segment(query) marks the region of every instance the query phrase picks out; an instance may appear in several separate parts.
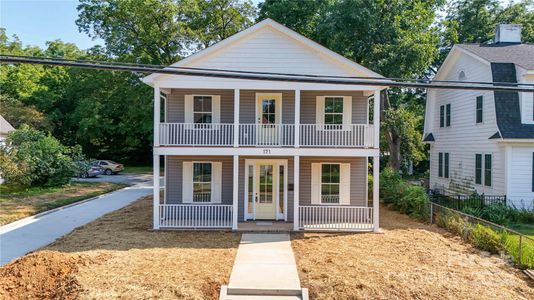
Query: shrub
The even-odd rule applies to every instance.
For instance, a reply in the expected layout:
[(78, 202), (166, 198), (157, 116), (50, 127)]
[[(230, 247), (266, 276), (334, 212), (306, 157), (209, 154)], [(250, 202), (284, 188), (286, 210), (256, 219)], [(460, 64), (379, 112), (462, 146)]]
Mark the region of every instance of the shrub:
[(427, 209), (428, 205), (428, 197), (423, 187), (419, 186), (412, 186), (410, 185), (404, 190), (404, 194), (402, 196), (395, 204), (395, 205), (400, 211), (409, 215), (414, 218), (423, 219), (427, 217), (428, 215)]
[(486, 226), (479, 224), (477, 224), (472, 231), (471, 236), (471, 240), (476, 247), (482, 250), (487, 251), (491, 253), (498, 253), (502, 248), (501, 242), (502, 238), (500, 234), (496, 232), (492, 229)]
[[(10, 133), (6, 141), (6, 145), (0, 149), (2, 159), (0, 161), (0, 171), (5, 177), (7, 183), (23, 185), (41, 186), (56, 186), (68, 183), (73, 174), (75, 167), (70, 155), (70, 149), (61, 144), (58, 140), (51, 136), (38, 131), (27, 126), (22, 126), (21, 128)], [(18, 172), (14, 174), (9, 173), (14, 167), (23, 169), (25, 172)]]
[(403, 196), (406, 189), (407, 185), (402, 179), (398, 172), (390, 168), (385, 168), (380, 175), (380, 197), (383, 199), (384, 203), (394, 203)]

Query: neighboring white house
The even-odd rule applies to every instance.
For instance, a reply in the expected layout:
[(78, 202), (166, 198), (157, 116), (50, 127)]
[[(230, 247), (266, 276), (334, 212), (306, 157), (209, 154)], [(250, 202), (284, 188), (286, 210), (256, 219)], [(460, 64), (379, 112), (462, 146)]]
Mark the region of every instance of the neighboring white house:
[[(286, 228), (297, 230), (312, 229), (377, 231), (378, 227), (378, 178), (379, 134), (379, 101), (374, 101), (372, 108), (375, 120), (370, 120), (369, 105), (372, 98), (379, 99), (383, 87), (311, 82), (212, 77), (205, 73), (193, 76), (155, 73), (144, 78), (144, 82), (154, 87), (154, 228), (221, 228), (244, 229), (258, 225), (267, 230)], [(200, 72), (208, 69), (246, 71), (257, 74), (276, 73), (293, 73), (318, 75), (382, 77), (378, 74), (325, 48), (270, 19), (266, 19), (212, 46), (173, 64), (170, 68), (183, 67)], [(372, 206), (368, 200), (368, 163), (371, 159), (375, 162)], [(158, 174), (161, 155), (165, 159), (165, 190), (160, 198)]]
[[(533, 93), (521, 93), (513, 92), (453, 90), (431, 89), (427, 97), (424, 136), (424, 141), (430, 144), (430, 188), (442, 191), (447, 194), (469, 194), (475, 191), (480, 194), (493, 195), (506, 195), (510, 205), (532, 207), (534, 196), (534, 106)], [(480, 82), (534, 83), (534, 44), (521, 44), (521, 25), (498, 25), (494, 42), (489, 44), (459, 44), (454, 46), (435, 77), (434, 80), (446, 80)]]
[(0, 115), (0, 144), (4, 142), (4, 141), (7, 137), (8, 133), (15, 130), (13, 126), (8, 122), (6, 121), (2, 115)]

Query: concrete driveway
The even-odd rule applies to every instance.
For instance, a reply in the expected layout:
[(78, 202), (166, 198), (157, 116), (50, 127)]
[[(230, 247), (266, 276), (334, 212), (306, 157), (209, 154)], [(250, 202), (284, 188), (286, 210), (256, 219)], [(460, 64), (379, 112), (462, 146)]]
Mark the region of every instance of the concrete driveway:
[(36, 250), (47, 245), (76, 228), (86, 224), (98, 218), (103, 215), (121, 208), (133, 202), (141, 197), (152, 194), (152, 176), (144, 174), (122, 174), (107, 176), (103, 175), (98, 178), (84, 179), (79, 179), (82, 181), (100, 181), (119, 182), (131, 184), (132, 186), (106, 194), (85, 202), (56, 210), (52, 212), (29, 217), (0, 227), (0, 265), (4, 265), (14, 259)]

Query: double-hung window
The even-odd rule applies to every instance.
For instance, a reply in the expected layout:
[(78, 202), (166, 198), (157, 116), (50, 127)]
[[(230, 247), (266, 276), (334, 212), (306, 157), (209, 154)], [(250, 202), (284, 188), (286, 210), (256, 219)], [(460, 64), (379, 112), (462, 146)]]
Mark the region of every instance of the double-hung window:
[(482, 123), (483, 121), (483, 96), (480, 96), (476, 97), (476, 123)]
[(195, 124), (212, 124), (213, 114), (212, 96), (193, 96), (193, 120)]
[(341, 129), (341, 125), (343, 124), (343, 105), (344, 101), (343, 97), (325, 97), (324, 117), (325, 129)]
[(483, 185), (487, 186), (492, 186), (492, 154), (475, 154), (475, 184)]
[(195, 203), (211, 202), (212, 186), (212, 163), (202, 163), (194, 162), (193, 165), (193, 202)]
[(340, 188), (341, 168), (340, 164), (321, 164), (321, 204), (340, 204)]
[(451, 104), (447, 104), (445, 105), (441, 105), (440, 108), (440, 127), (450, 127), (451, 125)]

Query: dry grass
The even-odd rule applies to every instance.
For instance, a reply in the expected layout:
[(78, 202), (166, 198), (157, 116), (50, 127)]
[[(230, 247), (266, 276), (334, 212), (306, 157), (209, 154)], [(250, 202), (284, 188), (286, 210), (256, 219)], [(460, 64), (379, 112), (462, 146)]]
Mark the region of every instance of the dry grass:
[(292, 243), (296, 256), (302, 287), (309, 287), (311, 299), (534, 299), (534, 283), (518, 270), (510, 266), (500, 258), (482, 253), (459, 239), (438, 228), (414, 221), (396, 212), (381, 208), (381, 225), (384, 230), (384, 234), (294, 234)]
[(37, 187), (25, 189), (4, 185), (0, 186), (0, 225), (6, 224), (38, 213), (93, 197), (119, 189), (127, 185), (121, 184), (102, 182), (96, 183), (88, 183), (75, 182), (61, 187)]

